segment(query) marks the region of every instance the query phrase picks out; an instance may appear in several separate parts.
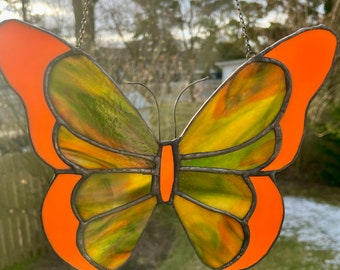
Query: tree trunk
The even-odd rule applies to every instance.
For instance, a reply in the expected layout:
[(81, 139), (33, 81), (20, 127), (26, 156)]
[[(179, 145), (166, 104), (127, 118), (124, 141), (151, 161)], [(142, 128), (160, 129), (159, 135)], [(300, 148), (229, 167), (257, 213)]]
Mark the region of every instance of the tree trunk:
[[(90, 53), (93, 53), (95, 46), (95, 31), (94, 14), (94, 10), (95, 0), (72, 0), (73, 7), (75, 19), (75, 36), (77, 40), (77, 44), (84, 50)], [(87, 13), (83, 20), (84, 14), (84, 10), (86, 1), (88, 2)]]
[(21, 3), (21, 8), (23, 21), (28, 22), (29, 22), (28, 13), (28, 7), (27, 9), (29, 2), (29, 0), (22, 0)]
[(329, 10), (329, 12), (324, 18), (324, 20), (323, 20), (326, 25), (330, 27), (336, 32), (339, 37), (340, 33), (340, 1), (335, 1), (335, 0), (333, 1), (329, 1), (333, 3), (332, 4), (331, 10)]

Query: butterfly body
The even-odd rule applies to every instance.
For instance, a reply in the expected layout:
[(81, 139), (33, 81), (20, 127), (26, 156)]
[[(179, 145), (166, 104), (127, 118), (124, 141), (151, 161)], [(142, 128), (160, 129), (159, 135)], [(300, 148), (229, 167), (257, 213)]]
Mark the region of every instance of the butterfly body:
[[(281, 227), (284, 212), (282, 198), (274, 182), (274, 172), (287, 166), (296, 155), (302, 136), (305, 113), (308, 103), (325, 78), (332, 64), (336, 43), (335, 35), (323, 26), (302, 30), (286, 38), (249, 60), (215, 91), (202, 106), (179, 137), (171, 141), (161, 141), (156, 138), (137, 110), (125, 97), (117, 85), (91, 57), (47, 32), (18, 21), (8, 21), (0, 24), (0, 67), (8, 82), (22, 99), (26, 107), (33, 146), (40, 157), (54, 169), (56, 174), (45, 197), (42, 212), (44, 230), (55, 251), (65, 260), (78, 269), (119, 269), (126, 263), (135, 249), (157, 205), (165, 203), (173, 207), (195, 251), (204, 264), (213, 269), (244, 269), (253, 265), (266, 254), (277, 237)], [(301, 48), (301, 44), (308, 44), (307, 48)]]

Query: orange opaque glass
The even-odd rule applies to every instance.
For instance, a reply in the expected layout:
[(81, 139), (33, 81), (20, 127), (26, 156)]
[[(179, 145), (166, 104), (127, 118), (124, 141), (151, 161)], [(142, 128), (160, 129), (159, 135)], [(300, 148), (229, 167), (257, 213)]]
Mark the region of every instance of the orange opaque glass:
[[(98, 152), (87, 148), (91, 142), (86, 140), (72, 148), (68, 147), (76, 140), (83, 140), (82, 136), (70, 140), (68, 135), (58, 137), (63, 155), (72, 150), (72, 162), (76, 165), (72, 169), (62, 161), (54, 147), (53, 129), (57, 121), (80, 119), (80, 114), (60, 114), (56, 120), (52, 112), (57, 107), (49, 108), (44, 93), (46, 73), (56, 66), (55, 58), (71, 50), (68, 45), (48, 33), (18, 21), (9, 21), (0, 24), (0, 67), (7, 80), (24, 101), (29, 119), (30, 134), (36, 151), (44, 160), (54, 168), (57, 175), (50, 187), (45, 199), (42, 211), (44, 229), (52, 246), (62, 258), (78, 269), (85, 270), (97, 269), (90, 262), (103, 262), (102, 269), (112, 265), (108, 256), (129, 258), (157, 202), (151, 191), (151, 180), (142, 186), (143, 190), (135, 196), (127, 196), (123, 204), (125, 208), (115, 211), (116, 205), (105, 207), (105, 212), (113, 210), (110, 217), (99, 215), (97, 220), (92, 219), (89, 224), (80, 216), (92, 216), (88, 213), (77, 215), (74, 207), (75, 201), (73, 196), (76, 185), (86, 176), (96, 177), (93, 168), (98, 168), (82, 162), (79, 157), (98, 158)], [(215, 268), (233, 262), (225, 269), (245, 269), (256, 263), (266, 254), (278, 235), (283, 217), (282, 198), (275, 184), (269, 176), (261, 175), (259, 163), (250, 171), (239, 165), (248, 160), (248, 155), (234, 154), (237, 166), (231, 168), (229, 160), (226, 168), (236, 170), (242, 175), (226, 177), (220, 177), (216, 180), (233, 180), (223, 184), (222, 196), (242, 195), (237, 199), (228, 200), (233, 203), (241, 201), (246, 205), (242, 209), (231, 207), (235, 213), (227, 214), (217, 208), (221, 202), (216, 203), (216, 183), (213, 170), (208, 173), (207, 183), (203, 183), (201, 178), (178, 178), (178, 190), (173, 191), (174, 179), (178, 169), (174, 161), (183, 157), (174, 156), (172, 143), (162, 145), (160, 160), (156, 167), (160, 166), (159, 195), (164, 203), (170, 202), (174, 192), (174, 205), (194, 247), (204, 262)], [(268, 49), (264, 56), (278, 60), (286, 67), (292, 82), (292, 92), (286, 111), (284, 105), (285, 84), (279, 84), (284, 91), (274, 91), (280, 99), (273, 108), (270, 102), (264, 102), (269, 95), (259, 95), (254, 104), (270, 114), (264, 122), (257, 116), (258, 110), (249, 115), (249, 110), (238, 111), (237, 116), (230, 114), (223, 123), (217, 124), (223, 115), (221, 108), (233, 105), (232, 98), (226, 94), (215, 102), (209, 99), (205, 108), (215, 105), (216, 109), (203, 120), (197, 113), (194, 119), (195, 123), (180, 140), (179, 154), (188, 155), (210, 151), (219, 151), (221, 147), (209, 148), (215, 141), (228, 143), (222, 149), (243, 144), (255, 137), (273, 123), (277, 127), (279, 121), (282, 132), (282, 145), (274, 146), (279, 141), (273, 134), (269, 139), (271, 148), (263, 159), (268, 160), (274, 151), (273, 161), (264, 170), (279, 170), (292, 161), (299, 147), (303, 131), (305, 113), (308, 103), (323, 81), (331, 67), (336, 45), (336, 38), (333, 33), (322, 28), (305, 30), (281, 41)], [(119, 103), (122, 99), (113, 98), (113, 104), (121, 114), (119, 125), (115, 125), (119, 133), (112, 133), (110, 139), (121, 139), (128, 147), (118, 148), (133, 152), (137, 149), (132, 141), (140, 126), (147, 126), (129, 102)], [(149, 160), (159, 160), (156, 156), (159, 144), (146, 127), (146, 136), (137, 136), (141, 151), (136, 152), (147, 157), (145, 163), (150, 164)], [(87, 114), (84, 115), (80, 130), (93, 131), (97, 135), (91, 137), (94, 146), (102, 145), (97, 136), (105, 132), (107, 121), (116, 117), (105, 117), (107, 112), (113, 115), (112, 106), (100, 106), (103, 125), (89, 129)], [(77, 95), (77, 91), (90, 97), (85, 105), (91, 105), (102, 93), (101, 83), (106, 76), (103, 72), (98, 84), (95, 80), (91, 85), (98, 95), (89, 95), (89, 89), (76, 82), (71, 94), (83, 97), (77, 104), (84, 105), (84, 95)], [(274, 86), (266, 80), (277, 78), (280, 83), (285, 79), (281, 69), (275, 66), (271, 72), (253, 73), (260, 75), (254, 86), (265, 83)], [(74, 66), (78, 70), (71, 77), (82, 82), (87, 64), (94, 68), (87, 74), (99, 74), (97, 66), (86, 57), (86, 61), (78, 61)], [(102, 172), (116, 173), (113, 164), (119, 168), (138, 169), (134, 165), (139, 157), (130, 154), (127, 159), (101, 167), (110, 169)], [(75, 108), (75, 99), (70, 99), (67, 93), (62, 93), (66, 98), (58, 105), (59, 111)], [(245, 94), (244, 90), (253, 76), (240, 76), (238, 82), (241, 87), (234, 89), (237, 94)], [(127, 256), (110, 248), (119, 237), (128, 248)], [(240, 74), (258, 67), (273, 66), (267, 63), (252, 63), (240, 68)], [(130, 120), (131, 112), (138, 116), (130, 129), (123, 129), (121, 125)], [(134, 231), (137, 225), (139, 229), (131, 242), (124, 237), (127, 231)], [(137, 163), (143, 168), (137, 174), (151, 171), (152, 161), (150, 166)], [(115, 231), (109, 226), (103, 229), (111, 217), (111, 221), (120, 227)], [(198, 140), (202, 135), (199, 128), (212, 128), (203, 134), (209, 139)], [(224, 169), (214, 158), (210, 168)], [(183, 159), (180, 176), (189, 175), (182, 167), (189, 159)], [(145, 141), (151, 142), (151, 151), (144, 152)], [(264, 154), (259, 151), (250, 151), (249, 158)], [(109, 242), (105, 249), (88, 247), (94, 242), (100, 247)], [(207, 169), (207, 164), (197, 163), (188, 165)], [(249, 126), (249, 121), (241, 121), (249, 117), (256, 120), (253, 126)], [(107, 161), (106, 154), (109, 150), (105, 148), (100, 163)], [(215, 129), (224, 128), (230, 121), (230, 127), (218, 134)], [(123, 187), (127, 195), (132, 195), (121, 182), (117, 187)], [(212, 196), (203, 193), (213, 186)], [(267, 123), (263, 128), (256, 131), (259, 123)], [(241, 136), (239, 141), (232, 142), (238, 132)], [(246, 186), (246, 178), (251, 182), (252, 190)], [(74, 126), (69, 125), (70, 133), (74, 135)], [(213, 237), (206, 238), (202, 231), (207, 232)], [(90, 115), (98, 115), (100, 110), (96, 109)], [(76, 167), (86, 167), (87, 171), (77, 170)], [(283, 115), (282, 119), (276, 118), (279, 113)], [(84, 193), (78, 198), (84, 198), (88, 194)], [(86, 241), (79, 241), (77, 234)], [(254, 99), (248, 97), (245, 104)], [(131, 184), (134, 180), (128, 179), (127, 184)], [(55, 71), (60, 79), (62, 73)], [(116, 156), (126, 154), (124, 150)], [(121, 222), (116, 223), (118, 215)], [(63, 66), (62, 71), (69, 73)], [(195, 174), (203, 173), (199, 169)], [(192, 189), (191, 184), (198, 186)], [(195, 199), (201, 199), (199, 204)], [(141, 214), (139, 219), (136, 213)], [(206, 227), (203, 231), (202, 224)]]
[(161, 197), (163, 202), (168, 202), (170, 199), (173, 185), (174, 181), (174, 162), (172, 145), (164, 145), (162, 148), (161, 156), (160, 173), (160, 189)]
[(304, 32), (280, 43), (266, 54), (264, 56), (276, 59), (283, 63), (287, 68), (290, 74), (292, 82), (292, 91), (288, 106), (285, 113), (282, 118), (280, 124), (282, 131), (282, 144), (280, 152), (275, 160), (264, 169), (267, 170), (278, 170), (290, 163), (294, 158), (299, 148), (304, 128), (304, 123), (307, 107), (310, 101), (323, 82), (333, 63), (333, 59), (337, 43), (336, 37), (333, 33), (326, 29), (316, 29)]
[(78, 249), (76, 239), (79, 222), (74, 214), (70, 203), (71, 201), (72, 191), (81, 178), (81, 175), (60, 174), (56, 177), (45, 198), (42, 210), (42, 219), (45, 232), (50, 243), (57, 254), (77, 269), (86, 270), (94, 270), (97, 269), (93, 266), (83, 257)]
[(31, 138), (36, 152), (49, 164), (54, 168), (63, 169), (69, 168), (59, 157), (56, 152), (53, 145), (52, 136), (53, 128), (56, 121), (46, 102), (44, 95), (44, 78), (46, 70), (51, 61), (60, 55), (70, 50), (70, 47), (53, 36), (21, 22), (12, 20), (1, 24), (0, 29), (0, 63), (1, 69), (12, 88), (19, 94), (23, 101), (28, 115), (30, 132)]
[(250, 179), (254, 187), (256, 195), (256, 207), (249, 221), (250, 238), (248, 246), (244, 254), (240, 258), (240, 259), (230, 266), (224, 269), (233, 270), (246, 269), (259, 261), (269, 250), (279, 233), (284, 215), (283, 201), (279, 191), (273, 181), (269, 176), (252, 176)]

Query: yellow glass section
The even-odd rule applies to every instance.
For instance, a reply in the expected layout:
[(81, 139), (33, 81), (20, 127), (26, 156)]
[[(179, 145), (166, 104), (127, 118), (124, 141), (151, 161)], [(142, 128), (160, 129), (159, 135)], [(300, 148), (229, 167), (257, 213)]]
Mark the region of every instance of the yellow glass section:
[(57, 140), (60, 151), (66, 159), (84, 168), (89, 169), (93, 169), (134, 168), (152, 168), (155, 166), (152, 161), (140, 158), (122, 154), (117, 153), (107, 150), (95, 145), (88, 142), (77, 137), (68, 130), (63, 126), (58, 129)]
[(274, 131), (272, 131), (250, 144), (237, 150), (233, 151), (229, 153), (217, 155), (209, 157), (205, 157), (193, 159), (183, 160), (181, 162), (181, 166), (189, 166), (211, 168), (222, 168), (236, 170), (249, 170), (257, 167), (263, 164), (269, 160), (273, 155), (275, 151), (275, 146), (276, 140)]
[(216, 151), (239, 145), (249, 140), (257, 135), (271, 124), (281, 110), (286, 93), (286, 87), (285, 72), (281, 67), (273, 63), (257, 62), (252, 62), (241, 69), (230, 79), (220, 87), (217, 91), (200, 110), (185, 130), (180, 140), (179, 147), (179, 154), (185, 154)]
[(91, 175), (82, 182), (76, 190), (73, 198), (75, 207), (81, 219), (85, 221), (97, 215), (134, 201), (151, 193), (152, 177), (151, 175), (126, 173), (96, 173)]
[(204, 173), (200, 172), (192, 172), (180, 171), (178, 183), (178, 191), (182, 192), (196, 200), (208, 206), (224, 211), (228, 212), (240, 218), (244, 218), (251, 208), (253, 201), (253, 196), (251, 190), (248, 185), (242, 177), (237, 175), (231, 174)]
[(143, 232), (157, 202), (156, 197), (151, 198), (133, 206), (119, 212), (102, 217), (100, 217), (88, 223), (84, 229), (82, 237), (83, 237), (83, 244), (85, 251), (92, 261), (100, 265), (104, 269), (116, 269), (126, 262), (129, 257), (136, 246)]
[(227, 215), (209, 210), (191, 202), (179, 196), (175, 196), (174, 201), (174, 205), (178, 215), (199, 257), (208, 266), (214, 268), (218, 268), (233, 260), (241, 251), (244, 244), (245, 235), (241, 224), (233, 218)]
[(115, 149), (119, 149), (135, 153), (154, 155), (158, 153), (158, 143), (151, 130), (144, 121), (139, 113), (125, 97), (114, 82), (91, 60), (84, 55), (69, 55), (54, 63), (49, 73), (46, 94), (48, 100), (54, 112), (56, 113), (57, 121), (65, 124), (68, 128), (84, 137)]

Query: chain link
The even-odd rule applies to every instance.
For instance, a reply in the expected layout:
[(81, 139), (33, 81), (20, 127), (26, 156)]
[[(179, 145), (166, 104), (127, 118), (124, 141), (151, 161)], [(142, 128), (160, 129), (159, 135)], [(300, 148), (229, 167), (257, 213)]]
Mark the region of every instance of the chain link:
[(82, 0), (83, 10), (82, 18), (81, 22), (81, 26), (79, 30), (77, 41), (77, 45), (75, 45), (79, 48), (82, 48), (83, 41), (85, 33), (85, 28), (88, 21), (89, 8), (89, 4), (90, 0), (84, 0), (83, 2)]
[[(238, 13), (240, 25), (241, 25), (242, 35), (245, 41), (245, 45), (246, 57), (247, 59), (255, 55), (257, 54), (252, 50), (250, 43), (250, 40), (248, 34), (247, 28), (245, 23), (244, 16), (241, 9), (241, 5), (239, 0), (234, 0), (236, 7), (236, 9)], [(83, 2), (82, 0), (83, 6), (83, 14), (81, 22), (81, 28), (80, 28), (77, 40), (77, 47), (80, 48), (82, 47), (84, 37), (85, 33), (85, 28), (88, 21), (89, 5), (90, 0), (84, 0)]]
[(246, 58), (248, 59), (256, 54), (252, 49), (250, 44), (250, 40), (249, 38), (247, 29), (244, 18), (241, 8), (241, 5), (239, 0), (234, 0), (236, 7), (236, 9), (238, 13), (240, 25), (241, 27), (242, 35), (245, 41), (245, 46)]

